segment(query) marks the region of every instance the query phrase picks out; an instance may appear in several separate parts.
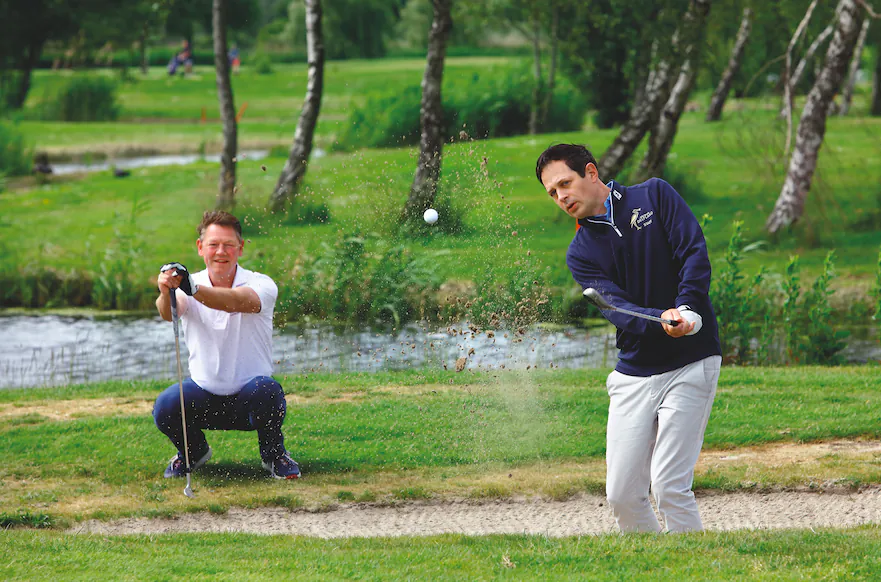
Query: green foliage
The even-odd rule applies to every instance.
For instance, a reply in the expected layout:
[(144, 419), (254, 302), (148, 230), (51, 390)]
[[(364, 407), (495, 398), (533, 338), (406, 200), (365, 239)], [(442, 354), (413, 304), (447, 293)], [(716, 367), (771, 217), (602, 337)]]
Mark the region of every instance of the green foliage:
[(283, 269), (287, 273), (279, 281), (278, 320), (307, 318), (330, 319), (343, 323), (390, 323), (399, 324), (423, 318), (436, 309), (434, 295), (440, 284), (435, 271), (423, 260), (417, 259), (401, 244), (390, 243), (378, 237), (356, 233), (342, 236), (332, 245), (324, 243), (320, 252), (315, 256), (298, 256), (291, 267)]
[[(387, 48), (387, 38), (391, 36), (395, 26), (395, 15), (391, 4), (384, 0), (339, 0), (322, 4), (323, 13), (322, 24), (326, 58), (330, 60), (364, 58), (378, 58), (386, 55)], [(303, 2), (295, 0), (289, 4), (289, 22), (284, 34), (294, 45), (295, 49), (304, 50), (306, 43), (305, 10)]]
[(113, 242), (105, 248), (103, 259), (98, 263), (98, 270), (94, 277), (92, 300), (98, 309), (134, 309), (147, 307), (147, 295), (145, 291), (143, 277), (139, 270), (137, 262), (145, 246), (145, 239), (138, 226), (138, 219), (149, 207), (149, 202), (134, 196), (132, 200), (131, 210), (127, 219), (117, 214), (113, 230), (114, 234)]
[(32, 150), (27, 144), (24, 137), (15, 124), (0, 120), (0, 175), (16, 176), (27, 175), (31, 169)]
[(810, 290), (805, 296), (803, 310), (806, 316), (804, 333), (807, 337), (805, 348), (805, 362), (812, 364), (832, 365), (841, 363), (841, 357), (839, 353), (846, 346), (843, 339), (848, 336), (848, 331), (835, 331), (832, 310), (829, 304), (829, 297), (835, 292), (830, 289), (830, 284), (835, 275), (834, 262), (835, 252), (830, 250), (824, 261), (822, 274), (815, 280)]
[(497, 328), (503, 326), (511, 326), (519, 329), (517, 333), (523, 335), (523, 326), (542, 321), (551, 321), (562, 309), (562, 301), (557, 304), (552, 303), (551, 298), (555, 296), (547, 282), (548, 269), (542, 269), (533, 263), (521, 264), (521, 266), (512, 276), (499, 280), (488, 275), (478, 281), (476, 293), (470, 305), (470, 320), (475, 324), (482, 327)]
[(53, 520), (50, 515), (43, 513), (34, 513), (24, 510), (20, 510), (16, 513), (12, 513), (4, 512), (0, 513), (0, 529), (5, 529), (18, 527), (39, 528), (50, 528), (53, 524)]
[(326, 203), (322, 202), (316, 202), (310, 199), (306, 199), (302, 195), (294, 198), (292, 205), (288, 208), (285, 223), (289, 225), (305, 225), (326, 224), (330, 222), (331, 218), (330, 211)]
[[(500, 137), (527, 134), (534, 82), (525, 70), (515, 70), (502, 75), (494, 74), (474, 75), (469, 79), (454, 79), (445, 83), (442, 93), (444, 112), (444, 134), (447, 140)], [(352, 110), (346, 124), (335, 145), (338, 149), (349, 150), (371, 147), (390, 147), (419, 144), (420, 135), (420, 111), (421, 89), (415, 85), (400, 91), (370, 95), (364, 104)], [(585, 105), (579, 94), (567, 83), (561, 82), (556, 89), (543, 127), (543, 131), (568, 131), (581, 129)]]
[(272, 74), (273, 70), (271, 59), (267, 53), (263, 52), (258, 52), (252, 57), (251, 64), (256, 72), (261, 75), (267, 75)]
[(726, 362), (748, 363), (750, 359), (750, 344), (756, 327), (753, 322), (762, 318), (764, 314), (769, 313), (766, 305), (758, 296), (757, 291), (765, 276), (764, 268), (760, 271), (749, 286), (745, 283), (741, 268), (744, 245), (742, 233), (743, 221), (734, 221), (733, 232), (724, 259), (725, 263), (713, 278), (712, 301), (716, 314), (723, 357)]
[(60, 90), (53, 100), (45, 104), (42, 114), (44, 119), (50, 120), (83, 122), (88, 121), (114, 121), (119, 117), (120, 109), (116, 97), (117, 86), (115, 82), (107, 78), (88, 76), (75, 76), (64, 86)]

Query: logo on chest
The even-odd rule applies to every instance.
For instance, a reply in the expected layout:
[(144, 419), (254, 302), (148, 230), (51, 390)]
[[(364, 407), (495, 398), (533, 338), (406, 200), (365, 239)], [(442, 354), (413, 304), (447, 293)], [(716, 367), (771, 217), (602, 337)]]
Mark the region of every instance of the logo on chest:
[(653, 220), (652, 218), (654, 213), (652, 209), (645, 213), (640, 214), (642, 208), (637, 208), (632, 211), (630, 223), (631, 228), (639, 230), (652, 224)]

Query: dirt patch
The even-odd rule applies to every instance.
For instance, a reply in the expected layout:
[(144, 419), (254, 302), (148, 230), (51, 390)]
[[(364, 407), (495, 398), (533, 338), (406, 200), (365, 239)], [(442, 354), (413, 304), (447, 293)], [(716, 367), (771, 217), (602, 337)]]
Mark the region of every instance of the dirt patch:
[(97, 398), (90, 399), (55, 400), (48, 402), (23, 405), (17, 404), (0, 404), (0, 420), (36, 415), (55, 421), (71, 420), (79, 418), (97, 416), (127, 416), (152, 413), (153, 400), (134, 400), (130, 398)]
[(760, 464), (765, 467), (775, 467), (812, 462), (831, 456), (848, 457), (881, 455), (881, 441), (849, 440), (835, 440), (835, 441), (811, 443), (781, 443), (724, 451), (711, 450), (702, 452), (698, 466), (699, 469), (708, 467), (734, 463)]
[[(301, 535), (323, 538), (434, 535), (449, 533), (472, 535), (503, 534), (539, 534), (554, 537), (603, 534), (617, 531), (609, 508), (602, 496), (584, 495), (568, 501), (529, 500), (482, 503), (459, 501), (440, 503), (408, 503), (385, 507), (350, 505), (319, 513), (274, 508), (252, 509), (233, 509), (222, 515), (208, 513), (186, 514), (174, 519), (129, 519), (110, 522), (88, 521), (68, 530), (73, 533), (96, 533), (113, 535), (200, 532), (214, 532)], [(707, 530), (768, 529), (832, 527), (845, 527), (881, 522), (881, 490), (873, 489), (853, 494), (828, 494), (801, 492), (783, 492), (764, 494), (735, 493), (700, 496), (699, 503), (704, 524)]]

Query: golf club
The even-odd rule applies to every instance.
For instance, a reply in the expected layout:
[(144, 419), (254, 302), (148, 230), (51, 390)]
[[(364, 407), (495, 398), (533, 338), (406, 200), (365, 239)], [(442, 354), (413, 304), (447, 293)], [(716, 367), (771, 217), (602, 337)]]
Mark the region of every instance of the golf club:
[(621, 308), (616, 307), (607, 302), (594, 288), (586, 288), (583, 292), (583, 296), (593, 303), (597, 307), (602, 310), (612, 310), (648, 320), (654, 321), (672, 326), (678, 326), (680, 322), (676, 320), (666, 319), (640, 313)]
[[(179, 321), (177, 309), (176, 289), (170, 289), (169, 293), (175, 342), (175, 346), (177, 365), (179, 384), (184, 446), (186, 469), (186, 485), (183, 493), (189, 498), (193, 498), (194, 494), (191, 488), (191, 472), (188, 448), (187, 435), (187, 426), (185, 414), (184, 396), (183, 389), (183, 378), (180, 351), (179, 342)], [(177, 276), (176, 271), (171, 274)]]

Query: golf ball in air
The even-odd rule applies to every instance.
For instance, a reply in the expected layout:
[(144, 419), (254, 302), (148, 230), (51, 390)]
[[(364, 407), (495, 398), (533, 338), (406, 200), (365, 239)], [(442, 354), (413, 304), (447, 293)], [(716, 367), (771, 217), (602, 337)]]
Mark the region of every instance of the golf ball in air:
[(426, 223), (430, 224), (434, 224), (438, 219), (438, 214), (436, 210), (430, 208), (425, 211), (423, 217)]

